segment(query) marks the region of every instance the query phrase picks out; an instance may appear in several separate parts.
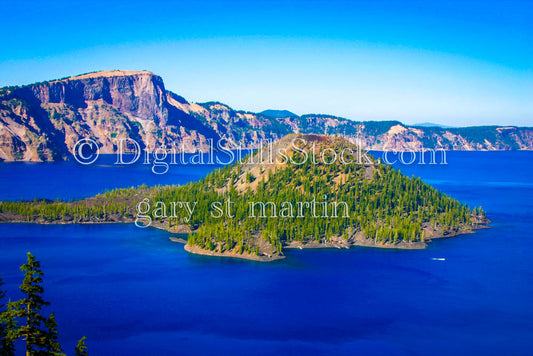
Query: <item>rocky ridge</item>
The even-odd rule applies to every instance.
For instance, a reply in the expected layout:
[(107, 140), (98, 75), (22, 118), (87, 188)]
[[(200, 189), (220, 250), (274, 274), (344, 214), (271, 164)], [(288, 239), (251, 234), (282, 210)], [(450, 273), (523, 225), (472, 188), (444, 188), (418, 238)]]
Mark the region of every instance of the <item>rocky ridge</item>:
[(82, 138), (90, 138), (99, 143), (101, 153), (116, 153), (121, 139), (132, 139), (139, 143), (141, 148), (150, 151), (160, 148), (169, 150), (173, 147), (187, 152), (208, 151), (211, 141), (215, 146), (218, 142), (228, 148), (256, 148), (265, 140), (275, 140), (289, 133), (340, 134), (368, 149), (377, 150), (419, 150), (425, 148), (439, 148), (450, 150), (533, 150), (533, 128), (491, 126), (458, 128), (420, 127), (408, 126), (396, 121), (377, 121), (359, 122), (333, 116), (313, 114), (298, 116), (285, 111), (270, 110), (265, 114), (240, 111), (218, 102), (192, 103), (165, 88), (162, 78), (148, 71), (127, 71), (117, 70), (91, 73), (19, 87), (5, 87), (0, 89), (0, 161), (49, 161), (69, 159), (76, 142)]

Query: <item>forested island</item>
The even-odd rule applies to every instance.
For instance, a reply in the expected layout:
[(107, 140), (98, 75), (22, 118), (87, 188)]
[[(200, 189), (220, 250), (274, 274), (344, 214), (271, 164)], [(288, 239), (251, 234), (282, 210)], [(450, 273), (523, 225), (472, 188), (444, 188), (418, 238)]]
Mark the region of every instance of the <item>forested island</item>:
[(481, 208), (472, 209), (414, 177), (410, 178), (371, 157), (362, 158), (357, 146), (342, 137), (313, 135), (291, 134), (259, 150), (244, 160), (214, 171), (201, 180), (180, 186), (135, 187), (110, 191), (82, 200), (69, 202), (40, 200), (0, 203), (0, 222), (67, 223), (135, 223), (138, 227), (152, 226), (173, 232), (188, 234), (185, 249), (192, 253), (243, 258), (262, 261), (270, 261), (284, 257), (284, 248), (304, 248), (365, 246), (407, 249), (421, 249), (432, 239), (469, 233), (489, 222)]

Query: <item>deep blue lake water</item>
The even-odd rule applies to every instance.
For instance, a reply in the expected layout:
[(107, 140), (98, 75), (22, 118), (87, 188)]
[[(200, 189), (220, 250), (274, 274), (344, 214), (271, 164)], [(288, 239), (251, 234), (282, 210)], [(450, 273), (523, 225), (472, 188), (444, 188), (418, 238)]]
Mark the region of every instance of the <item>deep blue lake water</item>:
[[(450, 152), (447, 165), (421, 165), (399, 166), (407, 175), (420, 176), (427, 182), (471, 206), (482, 205), (492, 222), (491, 229), (480, 230), (475, 234), (435, 241), (424, 251), (400, 251), (365, 248), (346, 250), (288, 250), (286, 260), (264, 263), (189, 255), (180, 244), (169, 241), (170, 234), (154, 229), (139, 229), (131, 225), (89, 225), (45, 226), (25, 224), (0, 224), (0, 270), (10, 296), (17, 298), (22, 274), (17, 268), (25, 262), (26, 251), (31, 251), (41, 261), (45, 274), (45, 296), (52, 304), (48, 311), (55, 311), (64, 350), (70, 355), (79, 337), (86, 335), (90, 355), (213, 355), (224, 354), (265, 355), (269, 354), (320, 355), (338, 354), (351, 355), (518, 355), (531, 354), (533, 341), (533, 152)], [(215, 166), (172, 167), (167, 175), (155, 177), (146, 166), (116, 168), (111, 163), (82, 167), (74, 163), (30, 164), (0, 164), (0, 199), (35, 198), (79, 198), (118, 186), (181, 183), (201, 178)]]

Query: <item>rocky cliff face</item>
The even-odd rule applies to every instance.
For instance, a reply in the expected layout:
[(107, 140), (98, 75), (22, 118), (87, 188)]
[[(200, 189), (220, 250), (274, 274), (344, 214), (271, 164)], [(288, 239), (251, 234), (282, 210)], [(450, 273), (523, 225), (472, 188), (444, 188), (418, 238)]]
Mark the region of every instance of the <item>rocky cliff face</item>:
[(169, 102), (170, 94), (166, 91), (161, 78), (149, 72), (135, 72), (113, 71), (84, 75), (17, 88), (7, 88), (1, 93), (0, 120), (0, 157), (5, 160), (54, 160), (68, 157), (75, 143), (81, 138), (92, 138), (100, 144), (102, 153), (113, 153), (118, 149), (117, 144), (120, 139), (131, 138), (139, 142), (142, 147), (151, 151), (159, 147), (169, 147), (173, 144), (186, 143), (195, 148), (207, 147), (207, 139), (218, 139), (216, 132), (202, 124), (195, 118), (178, 109)]
[(340, 134), (357, 140), (370, 149), (394, 149), (398, 150), (440, 147), (447, 149), (468, 150), (533, 149), (533, 130), (528, 128), (504, 127), (490, 127), (455, 129), (425, 128), (409, 127), (398, 122), (357, 122), (325, 115), (314, 115), (277, 117), (234, 110), (226, 105), (216, 102), (199, 104), (190, 103), (178, 95), (166, 90), (162, 78), (148, 71), (104, 71), (19, 87), (0, 88), (0, 159), (6, 161), (49, 161), (69, 158), (76, 142), (82, 138), (90, 138), (99, 143), (101, 153), (117, 153), (119, 139), (132, 139), (138, 142), (142, 148), (152, 151), (158, 148), (173, 149), (182, 149), (187, 152), (207, 151), (211, 140), (215, 144), (219, 141), (229, 148), (245, 147), (250, 148), (257, 147), (262, 140), (278, 138), (292, 132)]
[(533, 150), (533, 128), (523, 127), (509, 127), (487, 126), (456, 128), (424, 127), (409, 126), (397, 121), (376, 121), (358, 122), (327, 115), (302, 115), (304, 116), (288, 118), (284, 120), (295, 132), (346, 136), (356, 143), (368, 149), (381, 151), (388, 150), (404, 151), (409, 150), (434, 149), (473, 151), (504, 150)]

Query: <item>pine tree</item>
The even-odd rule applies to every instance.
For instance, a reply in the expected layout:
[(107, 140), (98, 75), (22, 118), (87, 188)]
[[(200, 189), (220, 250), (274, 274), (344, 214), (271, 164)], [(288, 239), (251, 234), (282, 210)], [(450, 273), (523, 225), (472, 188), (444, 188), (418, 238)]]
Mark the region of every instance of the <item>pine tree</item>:
[(16, 320), (11, 309), (8, 306), (8, 310), (3, 312), (0, 317), (0, 323), (3, 323), (5, 333), (2, 337), (0, 345), (0, 356), (11, 356), (15, 354), (15, 347), (14, 342), (17, 337), (17, 325)]
[[(58, 341), (58, 335), (57, 326), (54, 313), (50, 314), (48, 318), (43, 317), (40, 313), (43, 306), (50, 305), (42, 297), (43, 292), (42, 281), (43, 273), (40, 268), (40, 264), (31, 253), (28, 253), (28, 262), (19, 268), (24, 272), (25, 277), (20, 288), (24, 295), (23, 299), (13, 302), (9, 302), (5, 311), (2, 303), (6, 293), (0, 289), (0, 356), (13, 356), (15, 353), (14, 342), (18, 339), (23, 337), (26, 342), (26, 356), (40, 355), (65, 356)], [(76, 348), (76, 355), (87, 355), (87, 349), (84, 343), (85, 337), (83, 337)], [(25, 321), (25, 325), (18, 326), (18, 319)], [(0, 287), (3, 285), (0, 275)]]
[(47, 354), (47, 355), (62, 356), (66, 355), (62, 351), (60, 343), (58, 341), (57, 323), (55, 320), (55, 316), (52, 312), (49, 316), (45, 323), (46, 331), (45, 335), (45, 339), (43, 340), (44, 348)]
[(88, 356), (87, 350), (88, 352), (88, 350), (85, 344), (86, 337), (84, 335), (79, 341), (76, 347), (75, 346), (76, 356)]
[(42, 276), (44, 275), (40, 268), (40, 262), (35, 260), (34, 256), (28, 252), (28, 262), (19, 268), (26, 274), (20, 289), (25, 296), (23, 299), (9, 303), (9, 307), (12, 311), (14, 316), (25, 320), (25, 325), (21, 325), (16, 333), (18, 337), (23, 337), (26, 342), (26, 355), (29, 356), (33, 355), (42, 349), (49, 347), (46, 345), (47, 337), (47, 333), (42, 328), (43, 323), (47, 321), (40, 313), (43, 306), (50, 305), (43, 298)]
[[(14, 347), (14, 343), (12, 337), (13, 331), (16, 326), (15, 321), (9, 309), (5, 310), (5, 305), (3, 304), (3, 300), (7, 294), (4, 290), (0, 289), (0, 356), (9, 356), (14, 355), (15, 348)], [(0, 288), (4, 284), (0, 275)]]

